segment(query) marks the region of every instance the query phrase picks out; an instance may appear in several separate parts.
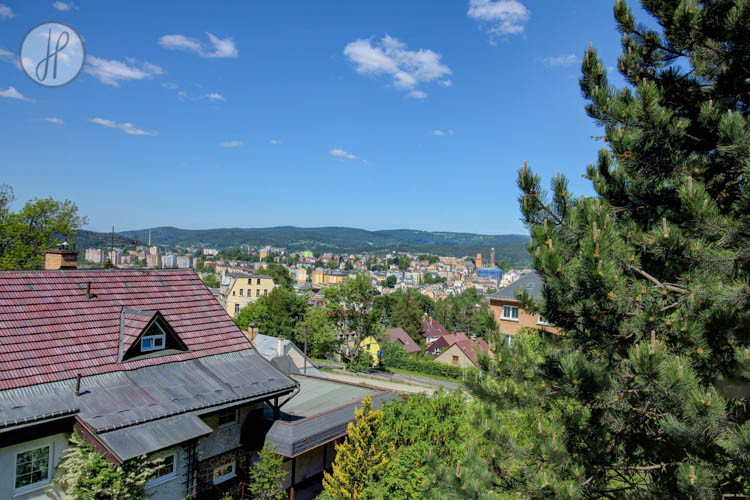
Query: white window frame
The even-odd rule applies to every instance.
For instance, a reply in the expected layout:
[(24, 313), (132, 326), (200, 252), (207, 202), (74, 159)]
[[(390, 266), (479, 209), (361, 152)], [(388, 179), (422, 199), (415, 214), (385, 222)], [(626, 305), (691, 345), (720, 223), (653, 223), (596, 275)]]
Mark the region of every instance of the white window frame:
[[(13, 487), (13, 495), (16, 496), (49, 486), (52, 482), (54, 469), (54, 441), (39, 443), (25, 447), (15, 452), (13, 464), (13, 477), (12, 481)], [(18, 456), (24, 453), (44, 448), (49, 448), (48, 453), (48, 460), (47, 479), (16, 488), (16, 480), (17, 478), (16, 471), (18, 460)]]
[[(229, 409), (222, 410), (217, 414), (217, 418), (219, 421), (218, 428), (224, 428), (232, 426), (239, 422), (239, 408), (231, 408)], [(220, 423), (221, 418), (222, 414), (230, 413), (228, 412), (233, 412), (233, 420), (222, 423)]]
[(544, 318), (540, 315), (538, 316), (537, 325), (546, 326), (551, 326), (551, 324)]
[[(149, 352), (153, 351), (164, 350), (166, 346), (166, 333), (161, 327), (158, 323), (155, 323), (161, 333), (157, 334), (153, 334), (147, 335), (142, 336), (140, 342), (140, 348), (141, 352)], [(144, 347), (144, 340), (152, 340), (152, 347)], [(155, 341), (161, 339), (161, 346), (155, 346)]]
[[(217, 485), (236, 477), (236, 461), (234, 460), (224, 464), (217, 467), (213, 469), (213, 473), (212, 477), (214, 485)], [(218, 470), (222, 469), (230, 466), (231, 471), (217, 478), (216, 474)]]
[[(519, 309), (518, 306), (504, 305), (503, 306), (501, 318), (502, 320), (513, 321), (519, 321), (518, 317), (519, 313)], [(510, 316), (506, 315), (506, 308), (511, 312)], [(512, 313), (515, 309), (515, 319)]]
[(235, 308), (234, 313), (237, 314), (239, 314), (241, 309), (240, 304), (236, 303), (234, 304)]
[(145, 488), (151, 488), (165, 483), (177, 477), (177, 452), (159, 458), (166, 459), (172, 456), (172, 470), (168, 473), (153, 479), (149, 481), (145, 484)]

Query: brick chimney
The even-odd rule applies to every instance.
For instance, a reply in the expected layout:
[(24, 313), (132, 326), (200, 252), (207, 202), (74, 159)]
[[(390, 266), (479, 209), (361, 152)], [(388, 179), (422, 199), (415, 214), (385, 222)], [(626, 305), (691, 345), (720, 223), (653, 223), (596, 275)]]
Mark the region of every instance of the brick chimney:
[(45, 270), (72, 270), (77, 269), (77, 262), (78, 252), (73, 251), (68, 249), (67, 243), (62, 243), (57, 249), (49, 249), (45, 254)]

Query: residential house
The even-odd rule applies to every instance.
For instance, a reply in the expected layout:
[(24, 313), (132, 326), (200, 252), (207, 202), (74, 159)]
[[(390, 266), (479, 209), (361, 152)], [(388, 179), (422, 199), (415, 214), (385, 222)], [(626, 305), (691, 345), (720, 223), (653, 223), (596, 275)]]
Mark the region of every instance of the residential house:
[(110, 462), (119, 465), (141, 455), (165, 460), (155, 476), (147, 483), (146, 498), (171, 500), (190, 496), (218, 498), (219, 491), (245, 479), (251, 458), (262, 445), (265, 436), (255, 424), (267, 405), (278, 420), (283, 400), (298, 390), (300, 384), (259, 355), (192, 270), (168, 270), (53, 271), (0, 272), (0, 499), (56, 498), (61, 496), (52, 480), (74, 429)]
[(228, 314), (233, 318), (240, 313), (241, 309), (254, 302), (261, 296), (268, 295), (273, 289), (275, 285), (273, 279), (268, 276), (257, 274), (252, 274), (243, 272), (233, 273), (226, 272), (222, 277), (221, 287), (222, 293), (222, 302)]
[(552, 327), (542, 316), (525, 311), (516, 297), (517, 293), (523, 290), (537, 302), (542, 300), (542, 288), (543, 284), (541, 278), (537, 273), (532, 271), (524, 275), (506, 287), (493, 294), (487, 296), (489, 300), (490, 307), (499, 325), (501, 333), (507, 335), (509, 344), (512, 338), (520, 328), (527, 327), (535, 328), (555, 334), (559, 333), (559, 328)]
[(426, 315), (422, 319), (422, 327), (421, 334), (425, 341), (426, 345), (428, 345), (432, 343), (440, 337), (449, 333), (445, 327), (436, 320)]
[(425, 352), (433, 357), (437, 356), (457, 342), (459, 341), (470, 340), (463, 332), (457, 332), (443, 335), (425, 347)]
[(391, 328), (386, 331), (386, 336), (389, 341), (400, 343), (409, 355), (416, 356), (421, 350), (418, 344), (410, 337), (406, 331), (399, 327)]
[(434, 361), (439, 363), (464, 368), (474, 367), (479, 368), (478, 357), (480, 350), (489, 355), (489, 346), (482, 338), (474, 340), (470, 339), (465, 339), (457, 341), (452, 345), (443, 351), (436, 357)]

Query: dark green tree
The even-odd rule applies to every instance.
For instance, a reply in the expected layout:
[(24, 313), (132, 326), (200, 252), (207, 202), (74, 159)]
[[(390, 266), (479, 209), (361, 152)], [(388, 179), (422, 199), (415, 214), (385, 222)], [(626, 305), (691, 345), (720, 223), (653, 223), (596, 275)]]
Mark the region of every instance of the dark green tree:
[(351, 351), (352, 359), (356, 359), (359, 353), (361, 340), (370, 335), (379, 335), (382, 328), (380, 321), (381, 317), (378, 310), (373, 307), (376, 290), (369, 276), (363, 273), (358, 273), (356, 277), (336, 286), (325, 288), (325, 308), (336, 323), (340, 334), (353, 335), (353, 343)]
[(398, 279), (395, 275), (390, 275), (384, 280), (383, 285), (389, 288), (393, 288), (396, 286)]
[(255, 322), (258, 333), (290, 340), (294, 339), (297, 323), (301, 321), (305, 316), (308, 306), (305, 298), (298, 296), (295, 292), (276, 286), (268, 295), (259, 297), (255, 303), (247, 305), (234, 320), (240, 328), (246, 331), (251, 322)]
[(273, 278), (275, 284), (286, 289), (291, 290), (294, 284), (294, 280), (291, 275), (290, 271), (284, 266), (280, 264), (270, 263), (259, 272)]
[(205, 285), (210, 288), (218, 288), (220, 285), (220, 281), (217, 275), (213, 273), (208, 273), (201, 277), (202, 280)]
[(76, 230), (87, 223), (87, 219), (79, 215), (77, 206), (70, 201), (56, 201), (52, 198), (34, 199), (27, 202), (19, 212), (12, 212), (10, 206), (14, 200), (13, 189), (9, 186), (0, 184), (0, 270), (35, 269), (43, 267), (45, 252), (65, 240), (75, 242)]
[(613, 8), (624, 51), (616, 65), (628, 85), (620, 90), (609, 82), (606, 67), (592, 47), (585, 52), (580, 83), (588, 114), (604, 129), (606, 147), (587, 171), (597, 195), (575, 199), (564, 176), (552, 180), (550, 193), (543, 190), (540, 178), (524, 166), (518, 175), (521, 211), (533, 237), (529, 249), (544, 281), (542, 302), (538, 304), (523, 296), (524, 305), (563, 329), (560, 337), (542, 339), (537, 349), (518, 341), (509, 350), (498, 341), (495, 359), (482, 358), (483, 377), (469, 380), (475, 398), (484, 402), (477, 417), (484, 442), (459, 471), (446, 476), (460, 496), (514, 493), (526, 497), (647, 498), (693, 498), (744, 497), (750, 494), (750, 428), (747, 403), (750, 369), (750, 123), (750, 0), (643, 0), (643, 6), (662, 27), (658, 32), (637, 23), (625, 2), (619, 0)]
[(259, 453), (258, 460), (250, 467), (249, 475), (252, 482), (249, 487), (250, 491), (254, 498), (262, 500), (281, 500), (287, 498), (287, 494), (283, 487), (283, 483), (287, 473), (283, 468), (283, 457), (276, 453), (275, 445), (271, 446), (266, 442), (263, 448)]

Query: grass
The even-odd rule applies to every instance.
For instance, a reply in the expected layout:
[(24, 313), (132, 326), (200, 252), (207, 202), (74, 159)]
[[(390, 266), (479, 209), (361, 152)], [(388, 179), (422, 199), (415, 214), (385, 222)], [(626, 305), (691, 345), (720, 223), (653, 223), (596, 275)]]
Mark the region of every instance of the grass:
[(463, 380), (454, 378), (436, 375), (431, 374), (427, 374), (420, 372), (390, 367), (385, 369), (385, 371), (409, 375), (421, 376), (427, 378), (437, 379), (452, 382), (459, 383)]

